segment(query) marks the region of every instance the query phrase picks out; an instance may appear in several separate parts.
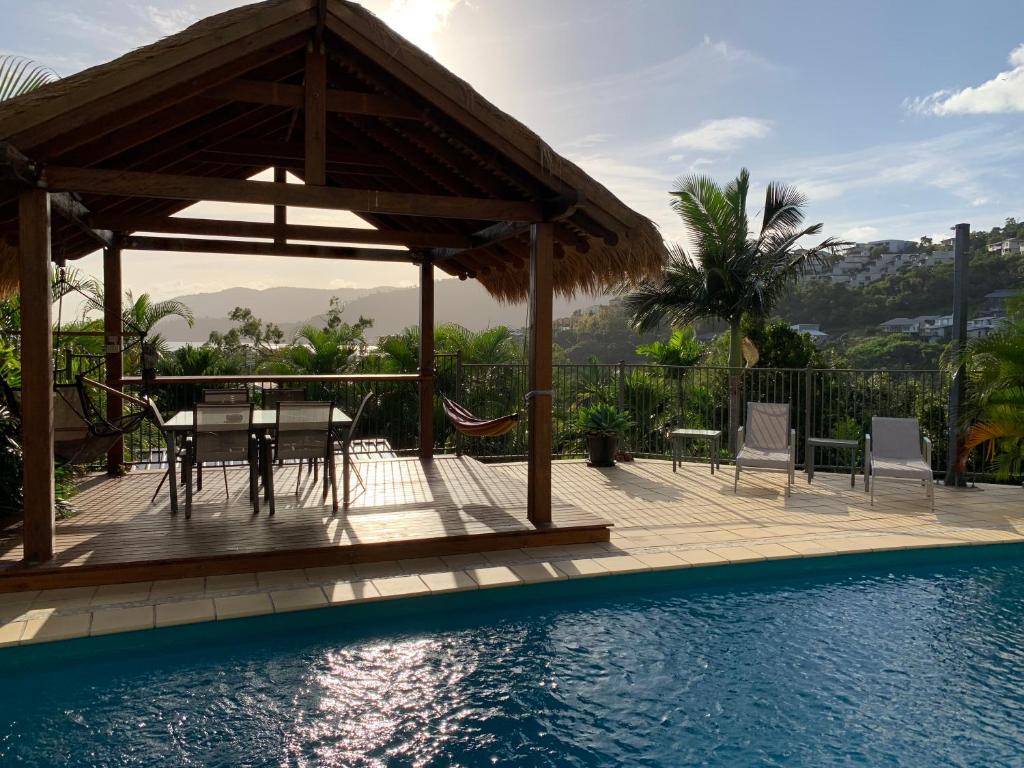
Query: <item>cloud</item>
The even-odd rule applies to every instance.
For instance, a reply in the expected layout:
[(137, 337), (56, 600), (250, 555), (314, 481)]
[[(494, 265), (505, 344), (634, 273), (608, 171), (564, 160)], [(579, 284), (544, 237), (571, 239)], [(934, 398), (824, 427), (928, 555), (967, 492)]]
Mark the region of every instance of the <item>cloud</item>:
[(387, 2), (369, 3), (369, 7), (390, 27), (408, 40), (432, 55), (437, 56), (438, 34), (447, 26), (450, 17), (460, 5), (469, 4), (464, 0), (387, 0)]
[(865, 241), (878, 235), (879, 231), (876, 227), (868, 225), (863, 225), (848, 229), (841, 234), (841, 239), (859, 242)]
[(706, 152), (720, 152), (732, 150), (749, 141), (763, 138), (771, 132), (771, 121), (748, 117), (732, 117), (705, 121), (699, 127), (673, 136), (670, 145), (675, 148)]
[(977, 86), (967, 87), (957, 91), (949, 90), (941, 90), (927, 96), (910, 100), (905, 104), (911, 111), (936, 115), (1005, 113), (1024, 112), (1024, 43), (1011, 50), (1008, 59), (1012, 69), (999, 73), (993, 78)]

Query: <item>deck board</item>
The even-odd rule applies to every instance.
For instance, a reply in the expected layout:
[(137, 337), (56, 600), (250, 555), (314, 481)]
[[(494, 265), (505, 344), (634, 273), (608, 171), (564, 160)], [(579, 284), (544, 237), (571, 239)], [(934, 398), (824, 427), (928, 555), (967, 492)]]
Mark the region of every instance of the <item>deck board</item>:
[(165, 487), (154, 503), (149, 502), (163, 474), (158, 471), (133, 472), (123, 477), (91, 476), (83, 480), (73, 502), (78, 514), (57, 524), (57, 551), (54, 563), (29, 569), (21, 564), (20, 533), (11, 530), (0, 538), (0, 590), (5, 579), (40, 585), (40, 576), (47, 573), (46, 585), (83, 583), (72, 578), (56, 581), (49, 573), (78, 571), (94, 584), (114, 570), (152, 578), (200, 573), (223, 573), (264, 568), (302, 567), (408, 556), (428, 556), (513, 547), (607, 541), (609, 522), (568, 502), (555, 503), (553, 525), (539, 530), (527, 520), (525, 480), (466, 457), (443, 457), (427, 465), (416, 459), (366, 461), (359, 465), (366, 482), (366, 491), (356, 490), (351, 507), (334, 515), (322, 499), (322, 476), (316, 484), (305, 469), (296, 495), (298, 468), (291, 464), (275, 469), (276, 515), (270, 516), (265, 502), (256, 516), (249, 505), (246, 469), (228, 467), (228, 497), (221, 468), (206, 468), (203, 490), (196, 495), (191, 519), (171, 514)]

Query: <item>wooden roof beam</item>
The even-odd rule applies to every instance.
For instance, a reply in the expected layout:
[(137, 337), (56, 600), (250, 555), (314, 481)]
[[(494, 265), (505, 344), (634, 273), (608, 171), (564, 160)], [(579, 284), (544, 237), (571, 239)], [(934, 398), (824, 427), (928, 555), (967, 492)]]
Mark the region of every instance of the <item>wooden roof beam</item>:
[[(292, 84), (245, 79), (235, 79), (221, 84), (203, 92), (203, 96), (227, 102), (235, 101), (297, 109), (303, 108), (305, 104), (304, 87)], [(325, 93), (325, 105), (327, 113), (361, 115), (402, 120), (422, 121), (426, 118), (423, 112), (402, 99), (385, 95), (343, 90), (327, 89)]]
[[(273, 223), (173, 217), (95, 214), (91, 219), (93, 223), (115, 231), (130, 232), (150, 232), (166, 234), (218, 237), (245, 237), (273, 239), (278, 233), (278, 227)], [(472, 243), (471, 238), (454, 233), (390, 230), (287, 224), (282, 232), (287, 240), (306, 240), (336, 243), (351, 243), (401, 246), (423, 248), (452, 247), (469, 247)]]
[(44, 174), (43, 186), (55, 192), (72, 191), (90, 195), (246, 203), (321, 208), (367, 213), (490, 221), (540, 221), (545, 217), (542, 207), (533, 203), (516, 200), (504, 200), (327, 187), (223, 178), (50, 166)]
[(410, 251), (350, 247), (296, 244), (191, 238), (131, 236), (124, 239), (123, 249), (166, 252), (207, 253), (241, 255), (298, 257), (404, 263), (417, 263), (423, 259)]

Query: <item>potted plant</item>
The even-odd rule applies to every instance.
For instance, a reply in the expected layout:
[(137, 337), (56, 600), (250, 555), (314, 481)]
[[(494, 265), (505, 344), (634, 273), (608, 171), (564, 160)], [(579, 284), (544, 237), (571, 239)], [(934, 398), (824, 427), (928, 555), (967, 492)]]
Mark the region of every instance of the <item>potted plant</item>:
[(614, 467), (619, 439), (632, 424), (628, 414), (607, 403), (598, 403), (580, 409), (578, 413), (578, 427), (586, 440), (589, 462), (593, 467)]

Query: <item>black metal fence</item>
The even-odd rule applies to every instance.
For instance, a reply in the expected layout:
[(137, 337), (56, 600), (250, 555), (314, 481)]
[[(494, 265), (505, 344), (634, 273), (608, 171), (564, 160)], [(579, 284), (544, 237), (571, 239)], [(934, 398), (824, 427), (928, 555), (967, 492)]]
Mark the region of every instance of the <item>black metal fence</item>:
[[(628, 412), (632, 425), (623, 440), (623, 449), (639, 457), (668, 457), (672, 450), (666, 433), (676, 427), (723, 430), (722, 461), (729, 461), (730, 368), (709, 366), (681, 367), (621, 363), (555, 365), (553, 371), (553, 452), (556, 457), (583, 456), (584, 442), (576, 423), (581, 407), (603, 400)], [(786, 402), (792, 405), (792, 423), (797, 432), (797, 457), (801, 465), (805, 459), (805, 444), (808, 437), (858, 438), (870, 430), (871, 416), (915, 416), (933, 444), (933, 468), (941, 475), (946, 469), (948, 374), (935, 370), (751, 369), (733, 370), (740, 383), (740, 423), (747, 402)], [(457, 353), (435, 357), (435, 452), (459, 452), (484, 460), (520, 459), (526, 455), (526, 420), (527, 366), (523, 364), (465, 364)], [(301, 383), (310, 399), (330, 399), (353, 415), (365, 393), (374, 392), (358, 428), (359, 436), (385, 439), (397, 454), (412, 454), (418, 449), (418, 398), (416, 381), (386, 377), (338, 376)], [(222, 377), (212, 384), (201, 380), (159, 379), (149, 392), (165, 415), (193, 407), (205, 387), (246, 386), (254, 403), (262, 403), (264, 393), (282, 384), (272, 376), (244, 376), (229, 384)], [(441, 397), (450, 397), (484, 419), (520, 412), (522, 417), (514, 430), (495, 438), (468, 438), (457, 434), (441, 408)], [(126, 439), (126, 461), (146, 463), (159, 458), (163, 443), (155, 427), (148, 422)], [(848, 467), (849, 457), (824, 452), (816, 457), (819, 468)], [(692, 458), (706, 458), (710, 446), (696, 442), (688, 447)], [(102, 381), (102, 371), (90, 375)]]

